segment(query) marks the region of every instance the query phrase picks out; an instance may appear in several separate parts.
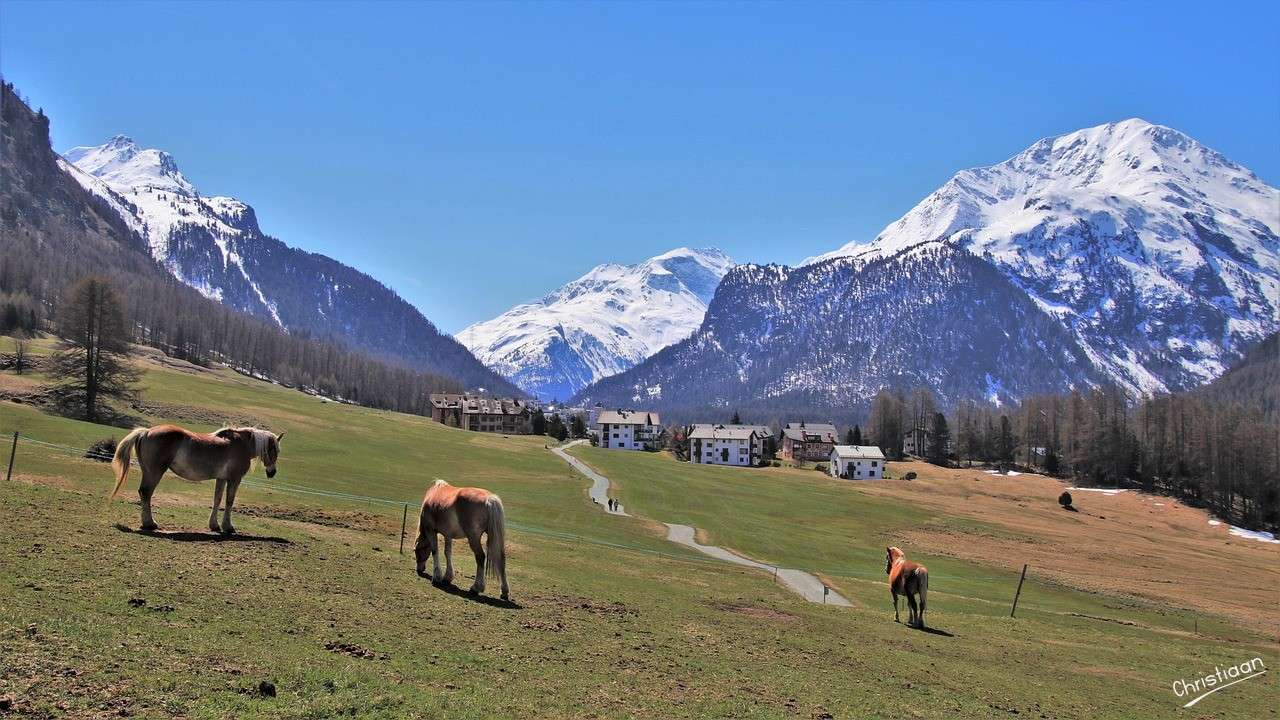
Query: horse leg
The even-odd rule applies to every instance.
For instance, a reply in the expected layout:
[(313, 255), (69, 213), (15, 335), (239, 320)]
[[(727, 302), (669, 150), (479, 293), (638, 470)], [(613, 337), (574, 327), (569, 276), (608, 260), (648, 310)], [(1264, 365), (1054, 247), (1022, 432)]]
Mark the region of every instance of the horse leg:
[(915, 597), (911, 592), (906, 592), (906, 598), (909, 608), (909, 626), (914, 627), (918, 627), (918, 609)]
[[(485, 569), (486, 557), (479, 533), (468, 534), (468, 541), (475, 557), (477, 566), (475, 581), (469, 592), (473, 594), (482, 594), (485, 589)], [(505, 582), (504, 584), (504, 594), (505, 592)]]
[(241, 481), (241, 479), (227, 480), (225, 491), (225, 503), (222, 522), (220, 530), (223, 535), (230, 535), (236, 532), (231, 520), (231, 516), (236, 496)]
[(433, 560), (433, 567), (432, 582), (438, 585), (442, 583), (442, 574), (440, 566), (440, 554), (439, 541), (435, 531), (430, 533), (430, 550)]
[(444, 552), (446, 563), (446, 567), (444, 576), (442, 580), (443, 584), (448, 585), (452, 585), (453, 575), (452, 556), (453, 538), (446, 535), (444, 539)]
[(223, 498), (225, 488), (227, 483), (224, 479), (216, 479), (211, 513), (208, 524), (209, 529), (214, 532), (219, 532), (220, 528), (218, 522), (218, 510)]
[(152, 532), (159, 529), (152, 516), (151, 500), (155, 490), (164, 471), (157, 473), (144, 466), (138, 492), (141, 503), (141, 529), (145, 532)]
[(895, 591), (891, 590), (891, 594), (893, 602), (895, 613), (895, 622), (900, 624), (899, 602), (898, 595)]

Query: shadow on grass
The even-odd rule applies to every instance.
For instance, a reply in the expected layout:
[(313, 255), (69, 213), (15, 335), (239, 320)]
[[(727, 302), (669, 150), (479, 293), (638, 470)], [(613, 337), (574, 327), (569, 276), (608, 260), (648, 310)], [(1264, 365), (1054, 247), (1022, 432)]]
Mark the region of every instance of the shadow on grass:
[(292, 541), (282, 537), (239, 534), (225, 535), (209, 532), (181, 531), (156, 531), (148, 532), (133, 528), (117, 523), (114, 527), (121, 532), (177, 542), (246, 542), (269, 543), (291, 545)]
[[(462, 589), (452, 583), (447, 585), (431, 582), (434, 587), (453, 596), (464, 598), (473, 602), (497, 608), (512, 610), (521, 610), (523, 606), (512, 601), (473, 593)], [(430, 580), (430, 575), (421, 574), (418, 576)]]
[(930, 627), (921, 627), (919, 628), (914, 628), (922, 632), (945, 637), (955, 637), (955, 635), (947, 631), (941, 629)]

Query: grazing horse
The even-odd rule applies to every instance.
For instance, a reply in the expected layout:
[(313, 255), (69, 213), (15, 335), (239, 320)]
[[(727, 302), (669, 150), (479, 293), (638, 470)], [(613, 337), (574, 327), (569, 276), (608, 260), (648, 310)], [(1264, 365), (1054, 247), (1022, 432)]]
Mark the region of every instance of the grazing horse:
[[(275, 476), (280, 442), (284, 434), (277, 435), (255, 428), (224, 428), (211, 433), (195, 433), (173, 425), (161, 425), (150, 428), (137, 428), (126, 435), (117, 445), (112, 464), (118, 479), (110, 497), (115, 497), (126, 479), (132, 457), (136, 453), (142, 476), (138, 491), (142, 503), (141, 515), (142, 531), (150, 532), (157, 529), (151, 510), (151, 498), (162, 476), (168, 470), (189, 481), (216, 480), (212, 510), (209, 520), (210, 530), (228, 535), (235, 532), (230, 517), (240, 482), (255, 459), (263, 461), (268, 479)], [(218, 507), (225, 491), (226, 497), (221, 526), (217, 520)]]
[[(928, 584), (928, 571), (924, 566), (907, 560), (903, 551), (896, 547), (886, 547), (886, 572), (889, 577), (889, 583), (895, 611), (895, 622), (900, 622), (898, 599), (899, 595), (905, 595), (909, 606), (909, 625), (919, 628), (924, 628), (924, 617)], [(920, 596), (917, 608), (916, 595)]]
[[(428, 557), (434, 558), (432, 581), (438, 585), (451, 585), (453, 576), (452, 555), (453, 539), (466, 538), (475, 556), (477, 566), (475, 582), (468, 592), (475, 594), (484, 593), (486, 576), (501, 578), (501, 599), (508, 600), (508, 588), (505, 563), (505, 519), (503, 503), (498, 496), (484, 489), (471, 487), (455, 487), (438, 478), (425, 494), (421, 507), (418, 534), (415, 549), (417, 573), (424, 576)], [(446, 569), (442, 576), (437, 534), (444, 535)], [(487, 535), (487, 549), (481, 545), (481, 534)]]

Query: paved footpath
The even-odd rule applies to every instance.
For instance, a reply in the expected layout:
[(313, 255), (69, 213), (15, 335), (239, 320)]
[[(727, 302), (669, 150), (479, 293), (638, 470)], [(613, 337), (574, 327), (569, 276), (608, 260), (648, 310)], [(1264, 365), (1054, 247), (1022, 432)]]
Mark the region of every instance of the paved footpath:
[[(692, 548), (724, 562), (761, 570), (774, 576), (791, 590), (810, 602), (848, 607), (852, 605), (849, 601), (834, 591), (824, 594), (824, 584), (812, 574), (796, 569), (782, 568), (752, 560), (721, 547), (701, 544), (696, 541), (696, 529), (688, 525), (664, 523), (668, 529), (667, 540)], [(560, 447), (552, 448), (552, 452), (558, 455), (575, 469), (593, 482), (589, 492), (593, 501), (604, 511), (611, 514), (629, 516), (623, 509), (609, 510), (607, 502), (610, 484), (609, 480), (566, 451), (570, 447), (585, 443), (584, 439)]]

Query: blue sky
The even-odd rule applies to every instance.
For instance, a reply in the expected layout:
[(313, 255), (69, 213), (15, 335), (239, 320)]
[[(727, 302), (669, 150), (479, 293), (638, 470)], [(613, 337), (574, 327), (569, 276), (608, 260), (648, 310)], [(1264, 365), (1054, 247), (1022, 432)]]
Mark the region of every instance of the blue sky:
[(607, 3), (43, 4), (0, 1), (0, 71), (52, 118), (55, 149), (102, 142), (118, 132), (172, 153), (183, 171), (205, 194), (231, 194), (255, 206), (264, 230), (295, 246), (334, 256), (387, 282), (448, 332), (540, 295), (604, 261), (633, 262), (678, 246), (718, 246), (740, 261), (791, 263), (856, 239), (868, 240), (961, 168), (996, 163), (1043, 137), (1134, 116), (1178, 128), (1249, 167), (1274, 186), (1280, 179), (1280, 13), (1262, 4), (1090, 3)]

